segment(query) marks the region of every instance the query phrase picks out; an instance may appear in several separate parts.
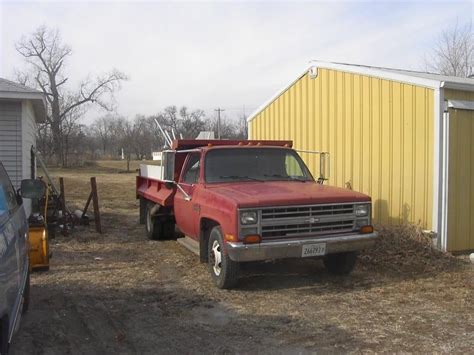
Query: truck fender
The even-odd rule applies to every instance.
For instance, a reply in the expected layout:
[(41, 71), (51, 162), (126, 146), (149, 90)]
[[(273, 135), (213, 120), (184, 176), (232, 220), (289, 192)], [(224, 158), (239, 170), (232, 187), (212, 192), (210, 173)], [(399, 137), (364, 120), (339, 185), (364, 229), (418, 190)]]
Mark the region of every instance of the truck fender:
[(200, 221), (199, 245), (200, 253), (200, 263), (207, 263), (208, 259), (208, 241), (210, 233), (213, 227), (220, 225), (217, 221), (209, 218), (203, 217)]

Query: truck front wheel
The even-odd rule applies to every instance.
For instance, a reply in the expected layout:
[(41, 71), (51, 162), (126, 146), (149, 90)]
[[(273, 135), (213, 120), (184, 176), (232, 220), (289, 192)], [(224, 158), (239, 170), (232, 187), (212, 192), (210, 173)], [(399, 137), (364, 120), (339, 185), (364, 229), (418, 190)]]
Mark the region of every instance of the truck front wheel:
[(208, 265), (211, 276), (216, 286), (221, 289), (229, 289), (233, 287), (237, 284), (239, 272), (239, 264), (236, 262), (231, 260), (228, 255), (223, 253), (223, 247), (224, 243), (221, 229), (218, 225), (211, 230), (208, 245)]
[(357, 252), (343, 252), (345, 253), (328, 254), (324, 259), (324, 264), (326, 268), (330, 273), (338, 275), (347, 275), (351, 273), (355, 266), (357, 259)]

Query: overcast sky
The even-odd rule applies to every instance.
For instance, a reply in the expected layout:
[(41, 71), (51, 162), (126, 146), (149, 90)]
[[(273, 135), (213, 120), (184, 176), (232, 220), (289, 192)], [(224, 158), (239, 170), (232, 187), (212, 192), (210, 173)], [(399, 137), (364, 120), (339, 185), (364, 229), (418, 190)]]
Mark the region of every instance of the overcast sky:
[[(130, 78), (117, 95), (118, 113), (132, 118), (135, 114), (154, 114), (169, 105), (185, 105), (193, 109), (200, 108), (213, 115), (216, 107), (225, 108), (227, 116), (234, 117), (245, 109), (248, 114), (284, 86), (305, 68), (309, 60), (314, 59), (412, 69), (423, 69), (423, 56), (433, 44), (442, 27), (456, 22), (467, 23), (473, 20), (473, 1), (424, 2), (258, 2), (83, 2), (79, 1), (41, 2), (0, 1), (0, 77), (13, 78), (14, 68), (21, 69), (22, 60), (14, 49), (14, 43), (43, 24), (60, 30), (64, 41), (73, 48), (73, 56), (68, 59), (67, 69), (73, 84), (89, 74), (98, 74), (116, 68), (126, 73)], [(103, 112), (91, 111), (86, 118), (88, 122)]]

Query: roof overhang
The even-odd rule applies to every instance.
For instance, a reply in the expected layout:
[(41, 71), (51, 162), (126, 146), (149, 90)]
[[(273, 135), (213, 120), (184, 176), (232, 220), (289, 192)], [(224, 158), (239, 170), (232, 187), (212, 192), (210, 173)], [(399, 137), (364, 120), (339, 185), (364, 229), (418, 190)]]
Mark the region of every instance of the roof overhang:
[(31, 100), (35, 114), (35, 121), (38, 123), (42, 123), (46, 122), (46, 100), (44, 94), (37, 92), (32, 92), (30, 93), (26, 92), (22, 92), (0, 91), (0, 99), (23, 100)]
[(448, 108), (451, 108), (465, 110), (474, 111), (474, 101), (460, 100), (448, 100), (447, 104)]
[(286, 91), (296, 82), (309, 72), (312, 77), (317, 77), (317, 68), (329, 69), (362, 75), (399, 82), (411, 84), (436, 90), (442, 88), (466, 91), (474, 91), (474, 85), (436, 80), (398, 72), (387, 69), (349, 64), (320, 61), (313, 60), (304, 71), (299, 73), (296, 79), (280, 90), (262, 105), (255, 110), (248, 118), (247, 121), (249, 122)]
[(459, 83), (451, 82), (442, 82), (441, 85), (442, 88), (455, 90), (466, 91), (474, 92), (474, 86), (472, 85)]
[(407, 83), (434, 89), (441, 87), (442, 81), (418, 77), (407, 74), (400, 73), (373, 67), (367, 67), (355, 65), (318, 61), (310, 61), (310, 67), (315, 67), (335, 70), (365, 75), (373, 77)]

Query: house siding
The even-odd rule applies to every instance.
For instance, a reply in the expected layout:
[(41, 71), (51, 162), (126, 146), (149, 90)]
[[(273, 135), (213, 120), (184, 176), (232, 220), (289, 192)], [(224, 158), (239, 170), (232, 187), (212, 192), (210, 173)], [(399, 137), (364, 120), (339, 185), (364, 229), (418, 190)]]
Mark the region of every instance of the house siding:
[(29, 179), (34, 177), (31, 173), (31, 146), (36, 147), (36, 137), (37, 125), (35, 121), (35, 117), (32, 105), (30, 101), (23, 101), (22, 116), (22, 121), (21, 125), (22, 127), (22, 166), (23, 170), (22, 177), (24, 179)]
[(0, 101), (0, 159), (10, 177), (15, 188), (19, 188), (22, 178), (22, 153), (21, 132), (22, 104), (20, 101), (16, 102), (8, 101)]
[[(317, 78), (311, 79), (308, 74), (304, 75), (252, 119), (249, 123), (252, 139), (292, 139), (296, 149), (326, 151), (330, 153), (331, 164), (329, 184), (342, 187), (349, 183), (356, 190), (371, 195), (373, 202), (373, 214), (375, 223), (390, 224), (415, 223), (427, 229), (434, 229), (432, 225), (433, 191), (434, 95), (432, 89), (404, 83), (335, 70), (319, 68)], [(314, 154), (300, 153), (314, 175), (319, 176), (319, 160)]]
[[(36, 166), (32, 167), (35, 169), (35, 174), (32, 176), (31, 155), (31, 148), (32, 146), (36, 147), (36, 134), (37, 126), (35, 121), (35, 117), (33, 107), (31, 101), (26, 100), (22, 102), (21, 137), (22, 135), (22, 179), (29, 179), (33, 178), (36, 174)], [(32, 203), (30, 199), (24, 199), (24, 203), (23, 206), (25, 210), (26, 215), (29, 216), (31, 212), (32, 208)]]

